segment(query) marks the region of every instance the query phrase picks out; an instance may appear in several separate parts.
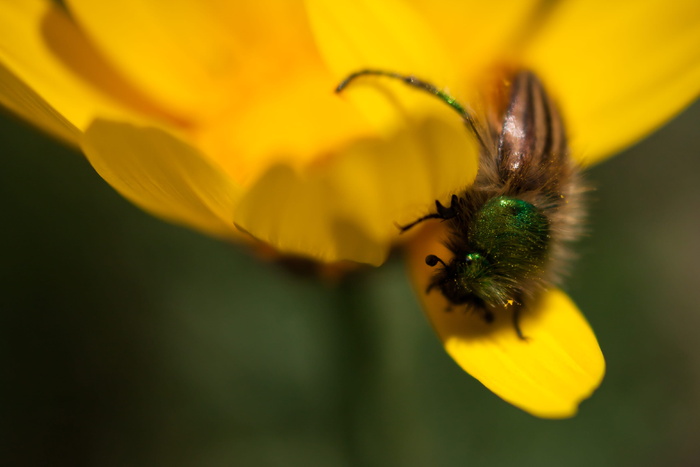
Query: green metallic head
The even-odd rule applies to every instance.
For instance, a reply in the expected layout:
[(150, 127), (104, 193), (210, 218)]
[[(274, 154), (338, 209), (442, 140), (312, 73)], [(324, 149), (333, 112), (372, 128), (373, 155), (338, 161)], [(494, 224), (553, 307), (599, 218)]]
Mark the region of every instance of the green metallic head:
[[(454, 304), (475, 302), (495, 306), (504, 306), (508, 301), (518, 299), (519, 285), (528, 280), (535, 280), (544, 273), (550, 236), (548, 219), (537, 207), (521, 199), (502, 196), (489, 199), (472, 219), (466, 244), (470, 251), (460, 256), (455, 256), (435, 277), (432, 286), (438, 286), (446, 297)], [(433, 265), (437, 263), (436, 259), (428, 262)]]

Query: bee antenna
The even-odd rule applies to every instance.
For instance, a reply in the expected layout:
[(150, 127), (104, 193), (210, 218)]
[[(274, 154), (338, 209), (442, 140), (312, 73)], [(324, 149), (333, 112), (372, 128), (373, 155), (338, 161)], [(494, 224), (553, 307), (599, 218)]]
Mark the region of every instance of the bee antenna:
[(342, 81), (338, 85), (335, 90), (336, 93), (340, 93), (353, 81), (359, 77), (368, 75), (381, 76), (397, 79), (408, 85), (422, 90), (434, 95), (454, 109), (462, 118), (479, 141), (482, 146), (485, 146), (481, 135), (474, 119), (456, 99), (444, 91), (438, 88), (432, 84), (412, 76), (402, 75), (394, 72), (372, 69), (365, 69), (353, 73), (349, 75)]
[(430, 254), (432, 255), (428, 255), (425, 259), (426, 264), (431, 267), (434, 267), (437, 263), (441, 263), (444, 267), (447, 267), (446, 263), (441, 259), (435, 255)]

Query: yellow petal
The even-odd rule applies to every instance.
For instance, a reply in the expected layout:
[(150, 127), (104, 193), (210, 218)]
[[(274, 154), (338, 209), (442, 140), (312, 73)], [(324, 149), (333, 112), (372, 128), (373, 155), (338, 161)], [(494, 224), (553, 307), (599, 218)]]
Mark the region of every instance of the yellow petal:
[(391, 241), (399, 235), (395, 223), (407, 223), (426, 213), (432, 200), (440, 199), (446, 202), (453, 186), (467, 186), (473, 182), (477, 168), (477, 145), (458, 119), (427, 120), (422, 124), (404, 128), (392, 138), (357, 141), (330, 160), (321, 162), (301, 173), (284, 166), (272, 167), (244, 196), (235, 215), (236, 223), (255, 237), (271, 244), (283, 252), (309, 256), (324, 261), (352, 260), (377, 265), (384, 261)]
[(52, 135), (70, 144), (77, 146), (80, 135), (80, 130), (58, 112), (45, 100), (4, 66), (0, 64), (0, 104), (24, 119)]
[[(417, 76), (426, 79), (435, 79), (435, 83), (441, 86), (454, 82), (454, 71), (450, 60), (431, 29), (423, 22), (418, 13), (405, 3), (396, 1), (373, 2), (368, 0), (352, 2), (330, 2), (319, 0), (310, 0), (306, 2), (315, 37), (326, 62), (339, 81), (350, 73), (367, 68), (387, 70)], [(354, 85), (348, 97), (379, 129), (386, 128), (397, 119), (397, 105), (401, 105), (408, 114), (418, 114), (424, 101), (415, 97), (416, 92), (395, 83), (388, 84), (390, 91), (374, 79), (372, 85)]]
[[(351, 2), (331, 2), (320, 0), (307, 0), (311, 24), (322, 54), (331, 70), (341, 79), (353, 72), (365, 69), (385, 70), (418, 77), (442, 89), (448, 89), (460, 102), (468, 103), (478, 96), (473, 85), (481, 81), (478, 73), (491, 64), (507, 40), (519, 34), (516, 26), (521, 25), (523, 17), (529, 17), (537, 2), (533, 0), (517, 2), (467, 2), (456, 0), (418, 0), (410, 2), (391, 1), (375, 2), (367, 0)], [(396, 111), (416, 115), (425, 110), (415, 98), (415, 91), (410, 91), (397, 84), (384, 83), (382, 79), (362, 78), (367, 83), (352, 85), (356, 89), (349, 93), (351, 99), (379, 129), (396, 118)]]
[(259, 86), (265, 76), (275, 75), (280, 79), (289, 73), (289, 69), (304, 65), (315, 52), (301, 7), (297, 2), (278, 2), (271, 12), (270, 5), (248, 2), (181, 0), (167, 3), (150, 0), (126, 0), (119, 2), (97, 2), (90, 0), (68, 0), (67, 4), (74, 15), (101, 49), (117, 66), (149, 95), (176, 113), (194, 120), (213, 119), (222, 111), (238, 106), (238, 100), (245, 100), (248, 88)]
[(57, 53), (57, 49), (70, 43), (71, 47), (78, 46), (74, 39), (81, 35), (62, 10), (51, 2), (38, 0), (0, 2), (0, 60), (2, 67), (0, 74), (0, 102), (8, 108), (34, 124), (58, 137), (76, 145), (79, 131), (84, 129), (97, 114), (119, 117), (130, 115), (125, 109), (102, 95), (76, 74)]
[(98, 173), (123, 196), (150, 213), (170, 221), (196, 228), (216, 236), (229, 237), (237, 235), (232, 219), (234, 208), (240, 196), (240, 189), (214, 165), (206, 160), (199, 152), (163, 130), (101, 120), (96, 120), (85, 133), (82, 148), (90, 162)]
[(522, 61), (541, 76), (553, 96), (559, 101), (570, 133), (573, 152), (585, 163), (594, 163), (641, 138), (675, 115), (697, 97), (700, 90), (700, 3), (696, 1), (671, 2), (659, 0), (605, 2), (601, 1), (580, 0), (558, 3), (549, 16), (534, 33), (533, 39), (525, 46)]
[(444, 227), (434, 224), (425, 227), (410, 245), (408, 261), (414, 285), (429, 318), (446, 350), (461, 367), (506, 401), (536, 416), (546, 418), (563, 418), (573, 416), (582, 400), (590, 396), (602, 381), (605, 369), (605, 363), (596, 339), (587, 322), (575, 305), (564, 293), (556, 289), (548, 291), (533, 309), (522, 313), (519, 323), (526, 340), (521, 339), (516, 335), (511, 316), (496, 316), (494, 323), (488, 324), (475, 313), (467, 313), (457, 305), (447, 312), (448, 302), (438, 290), (426, 291), (433, 269), (425, 264), (427, 254), (435, 254), (447, 261), (450, 256), (446, 248), (437, 241), (444, 232)]
[[(432, 37), (437, 40), (441, 49), (440, 56), (444, 55), (456, 72), (457, 82), (442, 82), (443, 77), (438, 74), (433, 75), (434, 83), (441, 87), (448, 87), (457, 95), (471, 96), (467, 88), (479, 81), (479, 77), (474, 75), (487, 66), (492, 66), (495, 58), (502, 54), (503, 48), (521, 36), (524, 23), (528, 23), (528, 18), (536, 17), (543, 4), (540, 0), (523, 0), (515, 2), (509, 0), (481, 1), (447, 0), (411, 0), (410, 4), (412, 9), (431, 32)], [(405, 44), (404, 48), (412, 53), (426, 53), (434, 57), (436, 51), (420, 48), (414, 50), (410, 49), (411, 44)], [(363, 28), (361, 23), (355, 27), (356, 34), (363, 34)], [(432, 74), (438, 70), (425, 70)]]
[(414, 10), (407, 3), (392, 0), (381, 2), (362, 0), (354, 2), (331, 2), (320, 0), (310, 0), (306, 2), (314, 34), (324, 57), (332, 70), (341, 76), (363, 68), (378, 68), (407, 73), (444, 73), (449, 66), (449, 62), (431, 30)]
[(299, 169), (347, 144), (354, 139), (376, 134), (359, 113), (333, 92), (334, 82), (326, 71), (308, 67), (304, 72), (281, 77), (278, 82), (245, 90), (252, 97), (228, 115), (200, 129), (197, 140), (199, 146), (208, 154), (216, 155), (217, 161), (228, 174), (243, 186), (250, 185), (274, 164), (284, 164)]

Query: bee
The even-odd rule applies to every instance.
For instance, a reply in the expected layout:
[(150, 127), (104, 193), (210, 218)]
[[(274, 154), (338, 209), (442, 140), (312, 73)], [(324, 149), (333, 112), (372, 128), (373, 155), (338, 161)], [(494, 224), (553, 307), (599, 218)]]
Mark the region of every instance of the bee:
[(426, 221), (438, 219), (446, 223), (448, 236), (444, 244), (453, 256), (445, 260), (431, 253), (424, 260), (428, 267), (437, 268), (427, 287), (427, 292), (438, 290), (452, 306), (460, 306), (477, 313), (487, 322), (492, 322), (497, 313), (511, 313), (515, 331), (521, 339), (526, 339), (519, 326), (519, 315), (533, 305), (541, 293), (559, 281), (570, 254), (567, 245), (580, 234), (583, 189), (580, 180), (580, 170), (570, 157), (565, 128), (557, 106), (549, 96), (539, 78), (530, 70), (518, 70), (507, 73), (497, 84), (491, 100), (487, 102), (484, 119), (477, 119), (461, 104), (446, 92), (423, 80), (386, 71), (367, 69), (351, 74), (335, 88), (338, 93), (360, 76), (375, 75), (401, 80), (406, 84), (432, 94), (457, 111), (479, 144), (479, 168), (474, 183), (452, 196), (448, 207), (435, 200), (435, 210), (398, 229), (404, 232)]

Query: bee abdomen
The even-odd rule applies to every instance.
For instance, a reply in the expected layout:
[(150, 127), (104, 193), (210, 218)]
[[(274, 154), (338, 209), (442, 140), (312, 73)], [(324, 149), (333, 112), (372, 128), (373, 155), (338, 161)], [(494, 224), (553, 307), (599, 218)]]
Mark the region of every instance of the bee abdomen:
[(502, 122), (502, 127), (498, 138), (497, 167), (501, 183), (508, 186), (513, 193), (536, 190), (558, 191), (560, 182), (568, 176), (567, 144), (564, 126), (556, 106), (547, 94), (541, 82), (531, 71), (521, 71), (515, 75), (512, 81), (511, 94)]

